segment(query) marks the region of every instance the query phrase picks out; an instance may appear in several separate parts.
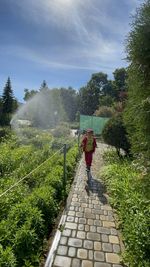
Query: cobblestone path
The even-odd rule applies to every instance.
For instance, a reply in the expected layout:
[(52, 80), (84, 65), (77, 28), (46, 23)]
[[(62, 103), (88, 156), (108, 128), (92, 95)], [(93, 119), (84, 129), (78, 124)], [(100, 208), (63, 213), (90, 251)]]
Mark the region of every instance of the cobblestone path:
[(57, 241), (57, 245), (53, 254), (51, 254), (51, 264), (47, 262), (45, 266), (48, 267), (115, 267), (121, 267), (119, 254), (120, 252), (120, 243), (112, 208), (108, 203), (107, 196), (105, 192), (105, 187), (97, 177), (98, 174), (102, 165), (102, 154), (107, 145), (99, 144), (96, 152), (94, 156), (93, 166), (92, 167), (90, 180), (90, 184), (87, 188), (87, 175), (85, 168), (84, 159), (82, 159), (76, 175), (75, 181), (74, 181), (70, 198), (66, 209), (66, 213), (64, 216), (64, 221), (60, 226), (59, 237)]

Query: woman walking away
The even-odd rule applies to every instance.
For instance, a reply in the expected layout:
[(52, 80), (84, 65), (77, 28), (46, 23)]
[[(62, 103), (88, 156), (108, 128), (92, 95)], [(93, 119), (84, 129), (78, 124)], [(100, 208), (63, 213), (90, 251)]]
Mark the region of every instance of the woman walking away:
[(89, 172), (91, 167), (92, 162), (93, 154), (94, 153), (97, 146), (96, 139), (94, 136), (94, 134), (93, 129), (87, 129), (86, 134), (82, 140), (81, 144), (81, 148), (82, 148), (85, 154), (86, 169), (88, 173)]

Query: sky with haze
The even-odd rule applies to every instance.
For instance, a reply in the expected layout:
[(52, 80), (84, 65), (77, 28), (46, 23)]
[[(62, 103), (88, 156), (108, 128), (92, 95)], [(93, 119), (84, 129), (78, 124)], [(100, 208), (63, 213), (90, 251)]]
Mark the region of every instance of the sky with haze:
[(101, 71), (108, 74), (109, 79), (113, 78), (112, 74), (115, 69), (127, 66), (124, 43), (127, 35), (130, 30), (131, 16), (143, 1), (141, 0), (0, 0), (0, 95), (2, 95), (3, 89), (6, 83), (8, 76), (10, 76), (15, 97), (21, 102), (23, 98), (25, 88), (38, 90), (43, 80), (46, 80), (49, 88), (71, 86), (76, 89), (78, 89), (86, 84), (90, 79), (92, 74)]

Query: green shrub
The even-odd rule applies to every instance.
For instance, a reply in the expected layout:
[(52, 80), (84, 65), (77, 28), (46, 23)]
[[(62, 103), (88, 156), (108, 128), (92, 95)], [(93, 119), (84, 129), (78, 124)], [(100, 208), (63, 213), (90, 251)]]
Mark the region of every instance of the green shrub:
[[(39, 266), (39, 261), (44, 239), (47, 238), (53, 226), (62, 202), (66, 196), (63, 181), (63, 153), (58, 153), (54, 156), (52, 155), (56, 152), (50, 148), (49, 135), (47, 138), (47, 133), (36, 138), (41, 142), (39, 146), (31, 143), (34, 138), (32, 129), (27, 130), (23, 129), (27, 132), (29, 139), (27, 143), (21, 146), (14, 135), (11, 139), (1, 142), (0, 147), (1, 178), (0, 181), (0, 195), (2, 193), (16, 183), (23, 177), (28, 176), (17, 185), (0, 198), (0, 242), (3, 247), (1, 248), (0, 252), (2, 256), (2, 266), (23, 267), (32, 267)], [(70, 188), (74, 170), (77, 160), (77, 147), (73, 148), (68, 145), (67, 152), (67, 189)], [(45, 163), (38, 168), (41, 163)], [(7, 255), (8, 260), (5, 260), (6, 256)], [(70, 142), (69, 138), (66, 142)], [(35, 171), (28, 175), (33, 170)], [(53, 156), (51, 159), (48, 158)]]
[(44, 221), (44, 231), (46, 235), (47, 235), (52, 228), (52, 226), (54, 223), (55, 218), (59, 210), (59, 208), (57, 202), (56, 202), (54, 197), (55, 195), (55, 190), (50, 186), (43, 186), (39, 188), (36, 188), (33, 192), (31, 196), (29, 196), (27, 204), (28, 203), (30, 203), (33, 207), (37, 207), (40, 211), (42, 215), (42, 217)]
[(115, 146), (116, 149), (119, 156), (121, 155), (120, 153), (120, 149), (123, 149), (128, 156), (130, 153), (130, 144), (127, 138), (127, 135), (125, 127), (123, 124), (122, 116), (121, 115), (117, 115), (109, 120), (106, 124), (102, 132), (102, 136), (105, 142), (110, 145)]
[(110, 200), (117, 212), (119, 217), (120, 227), (122, 230), (123, 238), (125, 245), (126, 249), (124, 255), (125, 262), (129, 262), (129, 267), (148, 267), (150, 263), (150, 238), (149, 234), (150, 226), (149, 222), (150, 214), (150, 209), (149, 200), (146, 196), (150, 194), (148, 186), (147, 189), (147, 194), (145, 194), (145, 187), (143, 182), (141, 179), (141, 175), (140, 171), (132, 165), (132, 162), (125, 160), (117, 160), (115, 156), (113, 160), (111, 151), (111, 156), (107, 155), (109, 165), (104, 167), (102, 175), (107, 185), (110, 196)]
[(53, 133), (52, 131), (53, 136), (59, 138), (57, 137), (61, 137), (65, 136), (65, 137), (69, 135), (70, 133), (70, 129), (68, 124), (62, 124), (58, 126), (53, 130)]
[(0, 266), (3, 267), (15, 267), (17, 266), (16, 261), (16, 259), (13, 252), (11, 247), (6, 247), (6, 249), (3, 249), (2, 245), (0, 245)]

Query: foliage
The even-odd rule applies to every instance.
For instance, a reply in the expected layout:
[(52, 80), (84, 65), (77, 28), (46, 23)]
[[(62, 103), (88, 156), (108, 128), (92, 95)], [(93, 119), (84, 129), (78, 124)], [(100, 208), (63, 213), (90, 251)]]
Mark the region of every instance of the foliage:
[(103, 170), (101, 174), (106, 183), (110, 197), (110, 200), (117, 212), (119, 217), (119, 226), (122, 231), (123, 236), (123, 240), (125, 244), (124, 260), (128, 263), (130, 267), (148, 267), (150, 264), (150, 260), (149, 256), (150, 252), (149, 220), (150, 214), (150, 198), (149, 200), (150, 192), (146, 182), (146, 177), (141, 168), (138, 168), (138, 165), (128, 160), (121, 160), (117, 158), (114, 152), (109, 152), (105, 157), (106, 165)]
[(94, 115), (98, 116), (99, 117), (104, 117), (108, 118), (113, 116), (114, 115), (114, 111), (113, 108), (106, 106), (103, 106), (99, 107), (99, 109), (95, 111)]
[(5, 125), (9, 125), (11, 118), (12, 113), (17, 109), (18, 105), (17, 101), (18, 100), (14, 99), (13, 92), (11, 85), (11, 81), (9, 77), (4, 88), (2, 97), (1, 102), (1, 108), (0, 121), (0, 125), (4, 126)]
[(115, 81), (114, 79), (114, 83), (115, 89), (117, 91), (117, 95), (119, 96), (119, 92), (122, 92), (127, 91), (127, 86), (126, 82), (127, 76), (127, 70), (124, 68), (117, 68), (113, 73)]
[(114, 99), (113, 97), (107, 94), (103, 96), (100, 96), (99, 103), (100, 108), (102, 106), (106, 106), (111, 107), (113, 105)]
[(125, 123), (132, 147), (132, 150), (135, 156), (136, 157), (140, 157), (142, 162), (149, 172), (150, 160), (149, 162), (150, 156), (150, 100), (149, 95), (150, 97), (150, 59), (150, 30), (149, 32), (150, 24), (150, 1), (146, 0), (137, 11), (133, 19), (131, 26), (132, 27), (128, 37), (126, 47), (127, 53), (127, 57), (130, 63), (128, 70), (128, 99), (125, 111), (124, 118)]
[(99, 98), (102, 91), (107, 82), (107, 74), (105, 74), (101, 72), (93, 74), (90, 80), (87, 85), (87, 86), (81, 88), (79, 92), (80, 104), (80, 112), (85, 115), (92, 115), (98, 107), (99, 105)]
[(67, 123), (63, 123), (59, 125), (52, 131), (53, 136), (56, 137), (68, 136), (70, 133), (70, 129), (68, 124)]
[(62, 100), (63, 106), (69, 120), (70, 121), (75, 121), (75, 118), (77, 110), (77, 103), (78, 99), (77, 98), (77, 94), (75, 90), (71, 87), (67, 88), (69, 89), (63, 88), (61, 88), (60, 91), (60, 95)]
[(24, 99), (23, 97), (24, 101), (27, 101), (38, 93), (38, 91), (34, 90), (30, 90), (26, 88), (25, 90), (24, 88)]
[(122, 116), (120, 115), (116, 115), (116, 116), (112, 118), (108, 121), (104, 127), (102, 134), (102, 136), (105, 142), (110, 145), (115, 146), (116, 149), (119, 156), (121, 155), (120, 153), (120, 149), (123, 149), (128, 156), (130, 152), (130, 145), (126, 135), (126, 131), (125, 127), (123, 123)]
[[(12, 185), (18, 182), (23, 177), (27, 177), (23, 181), (2, 197), (0, 199), (0, 244), (0, 260), (1, 266), (19, 267), (28, 266), (33, 266), (38, 267), (44, 239), (48, 237), (49, 233), (53, 226), (61, 204), (69, 190), (73, 177), (74, 170), (77, 160), (77, 155), (78, 153), (77, 146), (68, 148), (67, 165), (67, 188), (65, 193), (63, 178), (63, 155), (58, 153), (50, 159), (46, 160), (56, 152), (52, 150), (50, 143), (52, 140), (52, 136), (46, 132), (30, 128), (26, 129), (24, 128), (19, 140), (13, 134), (10, 139), (3, 139), (0, 145), (0, 164), (1, 168), (0, 189), (0, 195)], [(24, 143), (22, 146), (21, 142), (21, 138)], [(36, 167), (38, 168), (29, 174)], [(36, 138), (37, 143), (33, 142)], [(39, 167), (42, 162), (43, 164), (39, 169)], [(39, 146), (38, 141), (41, 145)]]

